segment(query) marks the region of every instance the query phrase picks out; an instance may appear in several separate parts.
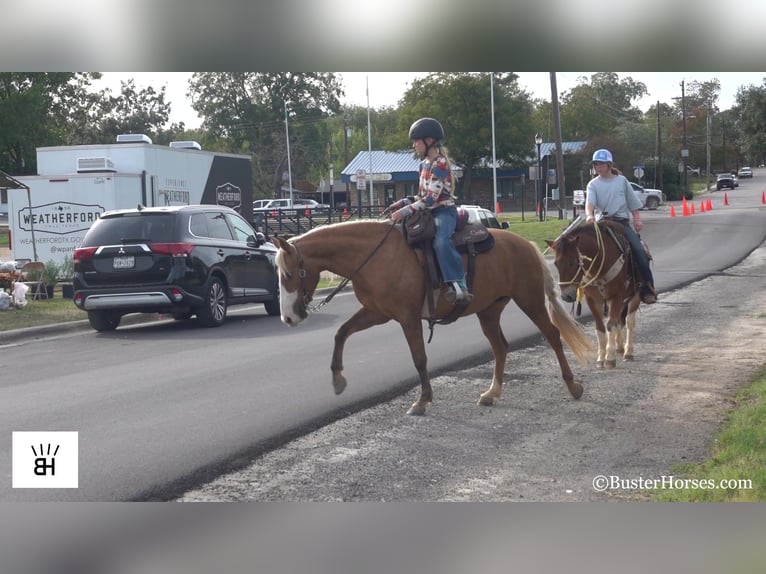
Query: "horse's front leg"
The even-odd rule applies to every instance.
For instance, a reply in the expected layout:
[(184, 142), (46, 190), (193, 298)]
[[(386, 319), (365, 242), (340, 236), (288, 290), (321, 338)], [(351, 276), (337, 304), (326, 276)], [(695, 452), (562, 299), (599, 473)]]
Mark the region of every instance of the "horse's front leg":
[(489, 406), (494, 405), (501, 395), (503, 383), (504, 370), (508, 349), (508, 343), (502, 331), (500, 324), (500, 317), (506, 303), (502, 302), (494, 305), (487, 310), (477, 313), (483, 333), (489, 342), (494, 356), (494, 369), (492, 383), (489, 389), (480, 395), (478, 405)]
[(586, 302), (593, 315), (598, 347), (597, 352), (596, 366), (600, 368), (604, 368), (604, 363), (606, 352), (607, 341), (606, 328), (604, 323), (603, 306), (603, 300), (594, 297), (586, 294)]
[(427, 406), (432, 402), (433, 394), (427, 368), (427, 357), (423, 338), (422, 323), (421, 319), (415, 314), (410, 314), (410, 318), (405, 321), (399, 321), (408, 344), (414, 364), (419, 376), (421, 387), (421, 391), (420, 396), (416, 402), (412, 404), (406, 414), (422, 416), (426, 414)]
[(607, 334), (606, 349), (604, 364), (606, 368), (616, 368), (616, 358), (618, 342), (622, 337), (621, 330), (621, 306), (618, 304), (618, 300), (612, 299), (609, 303), (609, 308), (608, 319), (606, 325)]
[(634, 339), (636, 315), (637, 310), (640, 303), (640, 299), (637, 295), (633, 300), (630, 301), (626, 318), (625, 339), (625, 348), (623, 357), (625, 361), (630, 361), (634, 360)]
[(362, 331), (376, 325), (385, 324), (390, 318), (363, 306), (348, 320), (340, 326), (336, 333), (334, 348), (331, 365), (333, 387), (336, 395), (342, 394), (348, 384), (343, 374), (343, 352), (345, 343), (349, 336), (356, 332)]

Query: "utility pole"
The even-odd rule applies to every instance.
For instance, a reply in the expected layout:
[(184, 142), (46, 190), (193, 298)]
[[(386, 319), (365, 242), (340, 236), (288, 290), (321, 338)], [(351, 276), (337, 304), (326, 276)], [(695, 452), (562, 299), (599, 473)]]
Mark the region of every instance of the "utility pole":
[(689, 152), (688, 148), (687, 139), (686, 111), (685, 102), (685, 95), (684, 86), (685, 82), (682, 80), (680, 85), (682, 90), (682, 122), (683, 128), (682, 147), (681, 151), (683, 168), (683, 177), (684, 197), (689, 199), (688, 176), (688, 156)]
[(657, 161), (656, 159), (655, 174), (655, 184), (659, 189), (663, 190), (663, 165), (662, 160), (661, 137), (660, 102), (658, 99), (656, 108), (657, 114), (657, 130), (656, 153)]
[(706, 191), (710, 189), (711, 182), (710, 179), (711, 157), (711, 151), (710, 132), (711, 120), (710, 115), (712, 106), (708, 105), (706, 120), (706, 187)]
[(727, 172), (726, 157), (726, 138), (725, 121), (724, 112), (721, 113), (722, 137), (722, 141), (723, 163), (723, 172), (725, 173)]
[(563, 157), (563, 151), (558, 96), (556, 74), (555, 72), (550, 72), (550, 76), (552, 103), (552, 111), (554, 118), (554, 124), (556, 148), (556, 163), (557, 179), (556, 184), (558, 188), (559, 195), (558, 204), (558, 215), (560, 220), (563, 219), (562, 206), (562, 201), (565, 201), (565, 179)]

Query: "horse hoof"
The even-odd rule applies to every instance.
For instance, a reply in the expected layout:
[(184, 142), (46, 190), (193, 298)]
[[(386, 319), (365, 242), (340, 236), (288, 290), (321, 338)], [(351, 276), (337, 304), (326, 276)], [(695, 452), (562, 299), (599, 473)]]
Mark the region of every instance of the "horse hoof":
[(481, 395), (479, 400), (477, 404), (481, 406), (491, 406), (495, 405), (496, 401), (495, 397), (485, 395)]
[(609, 369), (617, 368), (616, 367), (616, 360), (606, 360), (604, 366)]
[(628, 354), (623, 356), (624, 361), (632, 361), (634, 360), (634, 356), (632, 354)]
[(407, 415), (418, 416), (424, 416), (426, 413), (426, 406), (419, 403), (414, 403), (407, 412)]
[(596, 367), (600, 369), (603, 368), (604, 368), (604, 362), (602, 361), (597, 361), (596, 363)]
[(333, 386), (335, 394), (339, 395), (343, 393), (347, 385), (347, 382), (344, 376), (340, 374), (333, 374)]
[(580, 399), (583, 393), (583, 387), (581, 383), (574, 381), (568, 386), (570, 393), (574, 399)]

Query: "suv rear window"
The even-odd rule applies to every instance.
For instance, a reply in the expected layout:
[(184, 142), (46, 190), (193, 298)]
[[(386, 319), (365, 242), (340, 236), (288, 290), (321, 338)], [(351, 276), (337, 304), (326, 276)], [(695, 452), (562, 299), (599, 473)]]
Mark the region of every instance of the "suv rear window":
[(81, 247), (87, 247), (109, 245), (118, 245), (126, 243), (170, 243), (174, 241), (174, 225), (175, 217), (171, 214), (148, 213), (150, 214), (130, 213), (128, 214), (112, 216), (100, 219), (93, 224), (83, 240)]

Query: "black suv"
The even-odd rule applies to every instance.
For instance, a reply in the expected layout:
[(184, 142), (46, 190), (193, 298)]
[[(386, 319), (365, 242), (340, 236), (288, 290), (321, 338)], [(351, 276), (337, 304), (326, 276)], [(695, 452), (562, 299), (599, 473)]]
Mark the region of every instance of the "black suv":
[(733, 190), (735, 189), (736, 183), (733, 174), (729, 173), (722, 173), (717, 176), (716, 186), (716, 190), (720, 191), (723, 187), (729, 188)]
[(93, 224), (74, 253), (74, 304), (87, 312), (90, 324), (96, 331), (110, 331), (117, 328), (123, 315), (140, 312), (170, 313), (176, 319), (187, 319), (195, 315), (200, 323), (209, 327), (220, 326), (225, 320), (228, 306), (262, 301), (269, 316), (280, 314), (278, 278), (274, 262), (277, 249), (232, 208), (214, 205), (192, 205), (107, 211)]

